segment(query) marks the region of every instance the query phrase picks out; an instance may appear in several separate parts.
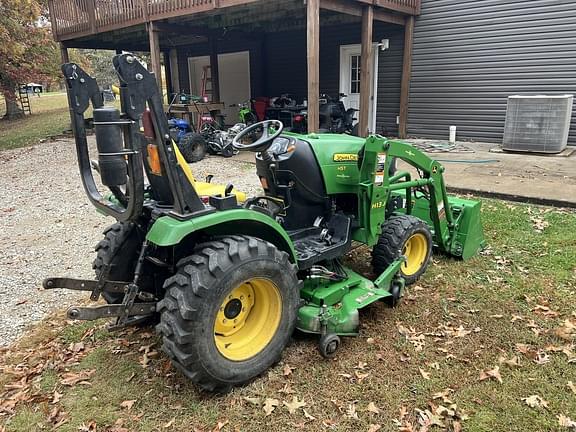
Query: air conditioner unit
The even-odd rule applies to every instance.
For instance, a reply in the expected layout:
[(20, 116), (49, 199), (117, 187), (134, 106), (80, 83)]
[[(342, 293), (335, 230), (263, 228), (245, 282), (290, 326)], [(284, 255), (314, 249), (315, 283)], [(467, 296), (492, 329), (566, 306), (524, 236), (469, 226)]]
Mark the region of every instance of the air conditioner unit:
[(547, 96), (549, 95), (525, 96), (516, 95), (508, 97), (507, 113), (502, 146), (503, 150), (525, 152), (558, 153), (566, 149), (572, 113), (573, 95)]

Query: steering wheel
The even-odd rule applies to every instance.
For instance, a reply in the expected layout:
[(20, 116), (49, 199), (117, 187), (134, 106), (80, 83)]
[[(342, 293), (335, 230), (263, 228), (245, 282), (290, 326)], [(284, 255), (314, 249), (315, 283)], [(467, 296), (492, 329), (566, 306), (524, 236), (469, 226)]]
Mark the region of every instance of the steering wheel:
[[(265, 120), (260, 122), (250, 125), (237, 134), (233, 139), (232, 146), (238, 150), (247, 150), (255, 152), (262, 152), (269, 148), (273, 141), (282, 133), (284, 126), (282, 122), (278, 120)], [(257, 136), (261, 129), (261, 136), (255, 141), (249, 144), (242, 143), (241, 140), (251, 135)], [(270, 128), (276, 129), (274, 133), (270, 134)]]

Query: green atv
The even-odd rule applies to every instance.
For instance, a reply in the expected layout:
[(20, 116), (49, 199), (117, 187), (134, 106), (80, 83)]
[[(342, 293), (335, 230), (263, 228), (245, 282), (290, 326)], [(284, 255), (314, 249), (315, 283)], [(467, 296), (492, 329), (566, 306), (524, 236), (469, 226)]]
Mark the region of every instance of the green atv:
[[(229, 186), (196, 183), (170, 135), (155, 79), (131, 53), (114, 57), (114, 66), (121, 80), (121, 111), (103, 106), (96, 81), (75, 64), (63, 64), (82, 180), (89, 199), (98, 210), (118, 220), (106, 230), (104, 239), (97, 245), (96, 280), (53, 278), (43, 282), (46, 289), (61, 288), (90, 291), (93, 301), (102, 295), (108, 304), (91, 307), (72, 307), (67, 314), (72, 319), (116, 318), (113, 329), (146, 321), (156, 321), (165, 351), (175, 366), (194, 382), (211, 391), (224, 391), (252, 380), (279, 360), (295, 329), (320, 336), (319, 350), (324, 357), (334, 356), (342, 337), (359, 335), (359, 310), (381, 299), (394, 307), (403, 295), (404, 285), (415, 282), (428, 267), (433, 247), (443, 253), (466, 259), (477, 253), (484, 243), (479, 202), (447, 196), (441, 165), (408, 144), (376, 136), (363, 139), (346, 135), (318, 134), (284, 134), (279, 120), (252, 124), (233, 139), (235, 148), (256, 153), (256, 170), (265, 194), (249, 199)], [(374, 277), (369, 279), (344, 266), (341, 259), (357, 245), (371, 246)], [(82, 116), (93, 102), (100, 180), (108, 192), (94, 180)], [(392, 172), (394, 158), (407, 162), (421, 174), (414, 179), (409, 172)]]

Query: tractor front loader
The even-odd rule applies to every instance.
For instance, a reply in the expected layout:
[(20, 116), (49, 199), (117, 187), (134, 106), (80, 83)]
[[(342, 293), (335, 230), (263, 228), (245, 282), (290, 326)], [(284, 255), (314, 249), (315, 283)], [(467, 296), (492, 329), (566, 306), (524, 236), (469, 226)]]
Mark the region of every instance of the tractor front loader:
[[(427, 270), (433, 248), (442, 253), (465, 259), (473, 256), (484, 245), (479, 202), (447, 196), (442, 174), (445, 168), (410, 145), (378, 136), (363, 139), (347, 135), (283, 133), (283, 123), (273, 120), (252, 124), (237, 135), (232, 143), (237, 150), (255, 152), (256, 170), (265, 194), (250, 198), (228, 186), (197, 181), (170, 136), (156, 80), (132, 54), (118, 54), (113, 61), (120, 83), (121, 110), (103, 106), (96, 81), (75, 64), (63, 64), (81, 176), (88, 198), (99, 211), (116, 219), (96, 247), (95, 280), (53, 278), (44, 280), (45, 289), (64, 288), (91, 292), (92, 301), (103, 295), (107, 305), (69, 308), (68, 316), (73, 319), (115, 318), (113, 329), (145, 321), (156, 321), (165, 351), (175, 366), (203, 389), (221, 392), (250, 381), (278, 361), (295, 328), (320, 336), (319, 351), (325, 357), (334, 356), (342, 337), (359, 335), (359, 310), (381, 299), (393, 306), (400, 302), (405, 285), (413, 283)], [(366, 277), (341, 264), (343, 256), (361, 244), (372, 249), (373, 278)], [(84, 125), (84, 114), (92, 102), (99, 163), (91, 163)], [(418, 170), (420, 178), (392, 170), (393, 158), (404, 160)], [(97, 166), (101, 180), (95, 181), (93, 166)]]

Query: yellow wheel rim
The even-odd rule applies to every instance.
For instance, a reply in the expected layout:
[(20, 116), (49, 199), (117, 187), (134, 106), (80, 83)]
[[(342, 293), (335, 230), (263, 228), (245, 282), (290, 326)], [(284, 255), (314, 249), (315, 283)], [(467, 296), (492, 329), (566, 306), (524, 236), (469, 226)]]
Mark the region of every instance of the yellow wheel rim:
[(428, 252), (428, 240), (422, 233), (415, 233), (405, 243), (402, 253), (405, 256), (406, 260), (402, 265), (401, 270), (404, 275), (409, 276), (416, 274), (421, 269), (425, 262)]
[(278, 288), (271, 280), (260, 278), (255, 278), (241, 284), (232, 290), (224, 299), (217, 313), (214, 325), (214, 334), (216, 346), (221, 355), (232, 361), (242, 361), (252, 358), (266, 348), (274, 336), (280, 324), (282, 313), (282, 298)]

